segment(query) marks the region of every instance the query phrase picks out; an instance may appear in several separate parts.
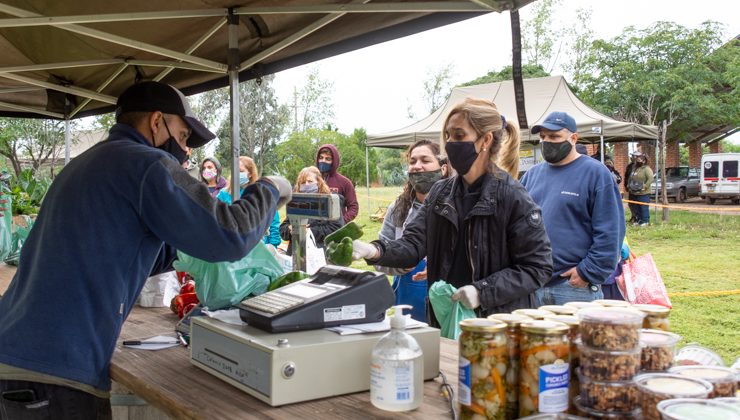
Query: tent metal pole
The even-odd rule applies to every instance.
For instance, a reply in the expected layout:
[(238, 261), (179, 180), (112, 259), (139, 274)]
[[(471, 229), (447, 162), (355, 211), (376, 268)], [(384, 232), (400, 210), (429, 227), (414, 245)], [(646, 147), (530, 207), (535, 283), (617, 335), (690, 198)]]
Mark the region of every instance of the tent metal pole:
[(228, 25), (228, 69), (230, 93), (230, 111), (231, 135), (232, 167), (231, 178), (232, 182), (231, 189), (233, 201), (237, 200), (239, 196), (239, 165), (240, 143), (240, 117), (239, 76), (238, 74), (239, 68), (238, 27), (239, 21), (237, 16), (233, 14), (233, 10), (230, 9), (227, 17)]
[(368, 212), (370, 209), (370, 197), (369, 176), (369, 147), (367, 144), (367, 139), (366, 141), (366, 151), (365, 155), (366, 165), (366, 180), (367, 202), (367, 206)]
[(65, 166), (70, 163), (70, 150), (71, 144), (70, 146), (71, 140), (70, 125), (69, 116), (65, 115), (65, 156), (64, 160)]
[(601, 159), (601, 163), (603, 164), (605, 160), (604, 156), (605, 154), (605, 149), (604, 151), (605, 146), (604, 142), (603, 125), (603, 120), (601, 121), (600, 130), (600, 145), (601, 153), (600, 151)]

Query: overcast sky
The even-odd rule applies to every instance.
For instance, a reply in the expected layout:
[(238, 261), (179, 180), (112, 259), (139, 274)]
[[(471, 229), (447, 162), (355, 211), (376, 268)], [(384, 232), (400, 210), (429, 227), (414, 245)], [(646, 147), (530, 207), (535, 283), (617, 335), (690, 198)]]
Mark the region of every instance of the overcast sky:
[[(333, 82), (333, 100), (336, 117), (334, 122), (341, 132), (351, 133), (354, 128), (363, 127), (370, 133), (381, 133), (401, 128), (427, 115), (423, 103), (423, 82), (428, 79), (428, 74), (449, 64), (454, 67), (453, 84), (462, 83), (511, 64), (511, 34), (509, 13), (494, 13), (348, 53), (276, 74), (274, 85), (281, 102), (291, 103), (293, 89), (302, 85), (310, 68), (317, 68), (322, 79)], [(740, 0), (707, 0), (699, 1), (677, 0), (562, 0), (560, 7), (553, 19), (553, 28), (582, 24), (575, 21), (575, 10), (580, 7), (592, 7), (592, 21), (587, 23), (594, 31), (597, 38), (611, 38), (620, 34), (626, 25), (644, 29), (657, 21), (672, 21), (690, 28), (695, 28), (704, 21), (711, 20), (725, 24), (724, 40), (728, 40), (740, 33)], [(522, 21), (530, 16), (532, 4), (521, 10), (520, 17)], [(411, 120), (406, 116), (409, 105), (415, 110), (417, 119)], [(735, 143), (740, 136), (735, 136)]]

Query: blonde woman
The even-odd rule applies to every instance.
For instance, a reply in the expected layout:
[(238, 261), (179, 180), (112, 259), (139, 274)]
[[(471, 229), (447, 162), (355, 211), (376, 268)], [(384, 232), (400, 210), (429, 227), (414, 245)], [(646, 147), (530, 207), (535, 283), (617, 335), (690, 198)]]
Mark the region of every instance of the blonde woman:
[[(383, 239), (369, 243), (354, 241), (353, 259), (365, 258), (368, 263), (397, 268), (413, 267), (426, 255), (429, 285), (442, 279), (459, 289), (452, 297), (482, 316), (535, 306), (534, 292), (549, 280), (552, 271), (551, 250), (539, 209), (516, 179), (520, 138), (518, 127), (504, 118), (491, 101), (468, 98), (451, 110), (444, 123), (441, 144), (456, 174), (434, 184), (415, 218), (407, 225), (401, 238), (396, 240)], [(429, 322), (439, 325), (432, 312), (428, 311)]]
[[(259, 172), (252, 158), (245, 156), (239, 156), (239, 180), (240, 190), (239, 195), (241, 196), (247, 186), (255, 183), (259, 177)], [(276, 211), (268, 231), (263, 238), (263, 242), (278, 247), (281, 242), (279, 230), (280, 222), (278, 211)], [(233, 200), (230, 191), (232, 179), (230, 175), (225, 186), (216, 196), (216, 198), (231, 205)]]
[[(321, 173), (317, 167), (311, 166), (302, 169), (298, 175), (293, 191), (303, 193), (310, 193), (331, 194), (330, 189), (322, 177)], [(323, 220), (309, 219), (307, 227), (310, 228), (316, 242), (317, 247), (321, 248), (325, 247), (323, 241), (325, 237), (340, 228), (344, 224), (341, 218), (338, 220)], [(280, 235), (283, 240), (290, 241), (286, 253), (292, 256), (292, 229), (289, 220), (286, 218), (280, 225)]]

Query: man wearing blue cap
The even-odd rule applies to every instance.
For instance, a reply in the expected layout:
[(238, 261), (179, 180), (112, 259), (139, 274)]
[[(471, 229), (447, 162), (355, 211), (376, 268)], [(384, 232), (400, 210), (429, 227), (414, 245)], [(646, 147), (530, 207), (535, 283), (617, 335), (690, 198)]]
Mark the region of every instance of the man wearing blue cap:
[(553, 274), (549, 282), (535, 293), (539, 304), (563, 304), (570, 301), (589, 301), (602, 298), (601, 286), (615, 270), (625, 229), (624, 214), (619, 191), (608, 169), (598, 161), (578, 153), (575, 146), (578, 138), (576, 121), (565, 112), (553, 112), (540, 124), (532, 127), (531, 132), (540, 135), (543, 156), (546, 161), (535, 166), (526, 173), (521, 181), (533, 199), (541, 208), (545, 229), (551, 241), (553, 262)]

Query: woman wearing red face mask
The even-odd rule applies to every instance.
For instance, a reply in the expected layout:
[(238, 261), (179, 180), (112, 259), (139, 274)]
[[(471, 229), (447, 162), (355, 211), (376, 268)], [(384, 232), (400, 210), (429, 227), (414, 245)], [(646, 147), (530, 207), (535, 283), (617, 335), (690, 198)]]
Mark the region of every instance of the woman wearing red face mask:
[[(441, 141), (455, 175), (433, 185), (417, 215), (405, 229), (402, 238), (395, 240), (379, 240), (369, 244), (355, 240), (353, 258), (365, 258), (368, 263), (391, 267), (413, 267), (426, 255), (429, 284), (442, 279), (459, 289), (452, 297), (482, 316), (498, 312), (508, 312), (535, 305), (534, 292), (549, 280), (552, 271), (551, 250), (539, 209), (524, 189), (513, 177), (518, 172), (519, 129), (501, 116), (491, 101), (468, 98), (451, 110), (445, 121)], [(429, 313), (431, 323), (436, 325), (436, 319)]]

